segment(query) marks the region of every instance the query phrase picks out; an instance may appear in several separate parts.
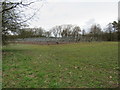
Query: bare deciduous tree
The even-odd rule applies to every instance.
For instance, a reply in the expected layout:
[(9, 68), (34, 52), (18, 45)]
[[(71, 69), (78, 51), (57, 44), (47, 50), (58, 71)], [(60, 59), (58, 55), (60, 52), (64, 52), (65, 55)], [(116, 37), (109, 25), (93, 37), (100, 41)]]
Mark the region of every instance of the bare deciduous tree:
[(26, 16), (21, 14), (23, 12), (24, 12), (22, 9), (29, 6), (37, 1), (31, 1), (29, 0), (29, 2), (25, 3), (22, 0), (17, 2), (8, 0), (4, 0), (2, 3), (2, 11), (0, 11), (1, 14), (2, 12), (2, 40), (4, 45), (6, 41), (7, 43), (7, 35), (10, 33), (8, 33), (9, 31), (13, 33), (17, 33), (15, 32), (19, 33), (19, 30), (23, 30), (20, 28), (27, 26), (27, 24), (25, 24), (27, 21), (34, 17), (36, 13), (40, 10), (41, 7), (33, 13), (34, 14), (26, 18)]
[(96, 25), (92, 25), (90, 29), (90, 33), (91, 33), (93, 38), (95, 39), (93, 40), (98, 40), (99, 37), (100, 39), (101, 29), (101, 28), (99, 24), (94, 24)]

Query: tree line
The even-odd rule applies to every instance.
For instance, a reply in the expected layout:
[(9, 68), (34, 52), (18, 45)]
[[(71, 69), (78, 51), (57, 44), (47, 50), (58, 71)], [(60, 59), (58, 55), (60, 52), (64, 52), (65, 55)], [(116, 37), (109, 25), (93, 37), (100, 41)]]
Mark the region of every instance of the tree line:
[[(34, 2), (30, 2), (27, 4), (25, 4), (21, 2), (18, 3), (8, 2), (5, 0), (2, 4), (2, 9), (3, 9), (0, 13), (2, 13), (2, 39), (3, 45), (7, 43), (8, 40), (13, 39), (20, 38), (37, 37), (50, 37), (61, 38), (70, 37), (74, 38), (75, 41), (86, 40), (84, 39), (89, 38), (89, 41), (93, 41), (91, 40), (98, 41), (119, 41), (120, 39), (120, 21), (113, 21), (113, 22), (108, 24), (104, 30), (102, 30), (101, 26), (98, 24), (93, 24), (89, 30), (81, 29), (80, 26), (69, 24), (59, 25), (55, 26), (48, 31), (47, 31), (41, 27), (39, 28), (24, 28), (27, 26), (26, 21), (28, 20), (23, 20), (23, 18), (20, 13), (21, 12), (19, 7), (22, 7), (27, 6), (33, 3)], [(11, 35), (12, 34), (14, 35)]]
[(55, 26), (48, 31), (47, 31), (41, 27), (39, 28), (26, 28), (20, 29), (14, 32), (14, 35), (9, 35), (11, 34), (7, 35), (12, 38), (23, 38), (38, 37), (49, 37), (60, 38), (71, 37), (78, 41), (85, 39), (84, 40), (86, 39), (84, 38), (89, 38), (90, 41), (118, 41), (119, 39), (119, 25), (118, 25), (120, 22), (113, 21), (115, 22), (111, 23), (110, 23), (102, 30), (101, 26), (99, 24), (95, 24), (90, 27), (89, 32), (88, 30), (86, 31), (85, 29), (81, 29), (80, 26), (69, 24), (59, 25)]

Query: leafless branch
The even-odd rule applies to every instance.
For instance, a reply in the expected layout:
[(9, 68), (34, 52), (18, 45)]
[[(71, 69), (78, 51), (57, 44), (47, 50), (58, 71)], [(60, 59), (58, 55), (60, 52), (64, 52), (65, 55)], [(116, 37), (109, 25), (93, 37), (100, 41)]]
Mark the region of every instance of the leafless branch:
[(26, 4), (21, 3), (21, 5), (25, 6), (32, 5), (30, 4), (34, 3), (36, 2), (31, 2), (27, 4)]
[(8, 8), (4, 9), (1, 11), (0, 12), (1, 13), (12, 9), (17, 7), (20, 3), (14, 3), (16, 4)]
[[(23, 2), (18, 2), (20, 3), (11, 3), (14, 4), (14, 5), (8, 8), (4, 9), (1, 11), (0, 12), (1, 13), (6, 12), (4, 11), (8, 11), (15, 8), (19, 5), (26, 6), (30, 5), (35, 2), (31, 2), (27, 4), (23, 4)], [(4, 3), (4, 2), (3, 1), (3, 3)]]
[(40, 8), (35, 12), (34, 13), (32, 16), (21, 22), (19, 24), (26, 22), (34, 17), (38, 11), (40, 11), (44, 4), (42, 4)]

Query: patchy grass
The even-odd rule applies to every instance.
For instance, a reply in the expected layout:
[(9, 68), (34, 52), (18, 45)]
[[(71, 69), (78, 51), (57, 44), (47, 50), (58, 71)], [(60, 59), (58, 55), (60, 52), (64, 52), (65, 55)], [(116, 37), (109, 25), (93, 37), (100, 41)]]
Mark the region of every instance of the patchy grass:
[(47, 88), (45, 87), (54, 88), (73, 88), (77, 87), (82, 88), (104, 88), (117, 87), (118, 85), (118, 43), (116, 42), (93, 42), (91, 43), (82, 43), (74, 44), (54, 45), (32, 45), (16, 44), (12, 44), (6, 47), (3, 47), (3, 88)]

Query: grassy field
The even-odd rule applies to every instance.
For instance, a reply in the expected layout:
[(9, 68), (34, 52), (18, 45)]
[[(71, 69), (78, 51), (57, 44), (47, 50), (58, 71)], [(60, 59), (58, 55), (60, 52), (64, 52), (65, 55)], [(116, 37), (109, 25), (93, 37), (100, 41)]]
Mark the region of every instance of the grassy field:
[(53, 88), (98, 88), (102, 87), (104, 88), (117, 87), (118, 81), (118, 43), (116, 42), (92, 42), (90, 43), (82, 43), (74, 44), (54, 45), (38, 45), (18, 44), (12, 44), (3, 48), (3, 88), (39, 88), (41, 87), (46, 88), (44, 87)]

